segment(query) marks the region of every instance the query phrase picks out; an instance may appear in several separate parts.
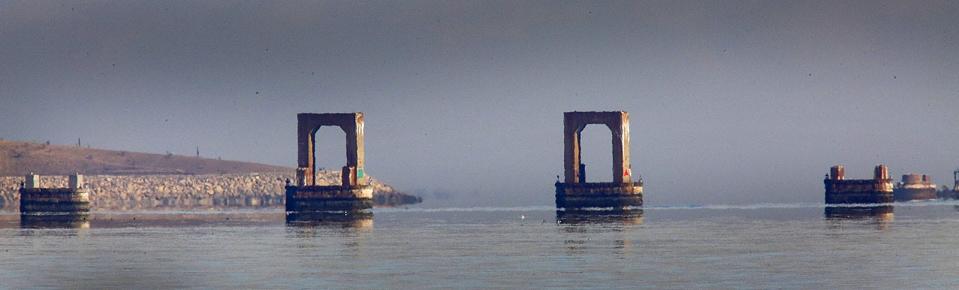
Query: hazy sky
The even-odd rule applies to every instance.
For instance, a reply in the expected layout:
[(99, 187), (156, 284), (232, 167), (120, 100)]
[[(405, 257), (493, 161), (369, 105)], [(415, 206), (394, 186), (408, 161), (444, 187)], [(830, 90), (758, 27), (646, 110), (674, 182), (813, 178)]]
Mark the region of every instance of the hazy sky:
[[(883, 161), (895, 175), (913, 171), (931, 174), (938, 183), (950, 183), (959, 158), (959, 1), (657, 1), (653, 2), (489, 1), (306, 2), (288, 1), (0, 1), (0, 138), (74, 144), (78, 136), (94, 147), (162, 153), (193, 154), (197, 145), (205, 156), (295, 166), (296, 112), (366, 112), (367, 173), (445, 205), (552, 205), (554, 180), (562, 171), (562, 112), (576, 110), (622, 110), (630, 112), (633, 168), (645, 177), (648, 204), (684, 204), (822, 201), (822, 177), (834, 163), (845, 163), (849, 177), (869, 177), (873, 166)], [(591, 125), (584, 133), (585, 158), (591, 178), (611, 179), (608, 129)], [(342, 133), (324, 128), (319, 134), (321, 166), (340, 167), (344, 159)], [(436, 193), (452, 195), (441, 202)]]

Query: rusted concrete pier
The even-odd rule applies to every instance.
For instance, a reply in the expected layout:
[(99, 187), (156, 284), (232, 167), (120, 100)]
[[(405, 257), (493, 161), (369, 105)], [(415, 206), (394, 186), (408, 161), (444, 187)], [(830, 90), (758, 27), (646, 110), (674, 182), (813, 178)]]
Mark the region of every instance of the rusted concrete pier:
[[(565, 175), (564, 182), (556, 181), (556, 207), (561, 208), (606, 208), (610, 207), (619, 208), (630, 206), (641, 206), (643, 202), (643, 180), (633, 181), (629, 155), (629, 118), (627, 112), (616, 111), (614, 112), (564, 112), (564, 169)], [(613, 182), (587, 183), (585, 176), (585, 166), (581, 161), (581, 132), (589, 124), (599, 124), (604, 125), (610, 129), (612, 134), (613, 174)]]
[(938, 198), (938, 192), (937, 185), (932, 182), (932, 178), (928, 175), (912, 174), (906, 174), (902, 176), (902, 181), (896, 184), (894, 188), (894, 200), (899, 201), (926, 200)]
[[(373, 204), (373, 188), (369, 184), (364, 168), (364, 118), (362, 113), (340, 113), (318, 114), (306, 113), (298, 114), (298, 165), (295, 184), (289, 184), (285, 187), (286, 191), (286, 212), (346, 212), (363, 211), (371, 209)], [(343, 130), (346, 136), (346, 154), (347, 164), (342, 168), (340, 185), (317, 185), (315, 180), (316, 172), (314, 147), (315, 143), (315, 134), (321, 126), (336, 126)]]
[(845, 179), (844, 167), (840, 165), (833, 166), (824, 180), (825, 190), (825, 203), (830, 204), (860, 204), (889, 203), (893, 202), (893, 180), (889, 177), (888, 168), (884, 165), (879, 164), (874, 168), (874, 179), (852, 180)]
[(83, 176), (79, 174), (69, 176), (68, 188), (43, 188), (40, 176), (35, 174), (30, 174), (25, 177), (26, 180), (20, 190), (20, 211), (22, 216), (37, 215), (81, 215), (90, 212), (90, 191), (83, 186)]

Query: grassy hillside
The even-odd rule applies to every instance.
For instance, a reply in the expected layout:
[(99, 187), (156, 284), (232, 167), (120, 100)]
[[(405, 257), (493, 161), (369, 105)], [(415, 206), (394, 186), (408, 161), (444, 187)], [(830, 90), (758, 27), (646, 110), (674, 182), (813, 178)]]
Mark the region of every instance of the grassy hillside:
[(187, 174), (221, 174), (263, 172), (293, 172), (291, 168), (244, 162), (219, 160), (186, 156), (142, 153), (82, 148), (71, 146), (50, 145), (26, 142), (0, 141), (0, 176), (24, 175), (33, 172), (45, 175), (64, 175), (76, 172), (89, 175), (106, 174), (110, 175)]

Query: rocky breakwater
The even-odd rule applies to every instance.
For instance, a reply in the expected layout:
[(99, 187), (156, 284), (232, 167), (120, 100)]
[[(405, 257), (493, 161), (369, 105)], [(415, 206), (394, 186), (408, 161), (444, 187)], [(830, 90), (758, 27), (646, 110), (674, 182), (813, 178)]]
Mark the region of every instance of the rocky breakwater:
[[(285, 200), (284, 187), (287, 181), (293, 179), (293, 172), (288, 173), (262, 173), (211, 175), (106, 175), (86, 176), (85, 186), (89, 189), (92, 208), (97, 210), (172, 209), (266, 207), (282, 207)], [(398, 192), (390, 186), (374, 179), (371, 183), (374, 188), (374, 205), (380, 207), (396, 206), (422, 202), (419, 197)], [(0, 208), (15, 208), (19, 201), (18, 190), (25, 177), (0, 177)], [(317, 173), (317, 184), (334, 184), (340, 180), (339, 172), (324, 171)], [(43, 176), (43, 187), (66, 187), (68, 179), (64, 176)]]

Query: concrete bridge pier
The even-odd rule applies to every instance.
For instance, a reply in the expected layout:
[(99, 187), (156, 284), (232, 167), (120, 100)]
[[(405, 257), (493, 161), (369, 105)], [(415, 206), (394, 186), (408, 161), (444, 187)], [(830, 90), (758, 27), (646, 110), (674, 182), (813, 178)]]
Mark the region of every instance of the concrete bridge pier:
[(79, 174), (69, 175), (69, 184), (67, 188), (42, 188), (41, 177), (32, 173), (25, 176), (24, 186), (19, 190), (20, 194), (20, 207), (21, 217), (33, 215), (55, 216), (76, 215), (86, 215), (90, 210), (90, 193), (83, 183), (83, 176)]
[[(302, 113), (297, 115), (298, 121), (298, 165), (296, 173), (296, 183), (286, 186), (286, 211), (302, 213), (307, 212), (351, 212), (368, 210), (372, 208), (372, 190), (364, 170), (364, 117), (362, 112), (354, 113), (328, 113), (324, 114)], [(315, 143), (315, 134), (322, 126), (337, 126), (346, 133), (346, 154), (347, 164), (342, 168), (341, 181), (340, 185), (317, 185), (315, 178), (316, 174), (315, 155), (314, 151)]]
[[(610, 207), (617, 208), (633, 206), (641, 206), (643, 202), (643, 181), (632, 181), (632, 172), (629, 155), (629, 120), (628, 113), (623, 111), (612, 112), (564, 112), (564, 182), (556, 182), (556, 204), (558, 208), (606, 208)], [(613, 182), (604, 182), (592, 183), (586, 182), (586, 167), (581, 160), (581, 132), (589, 124), (597, 124), (604, 125), (611, 130), (611, 137), (613, 160), (612, 168), (613, 174)]]

